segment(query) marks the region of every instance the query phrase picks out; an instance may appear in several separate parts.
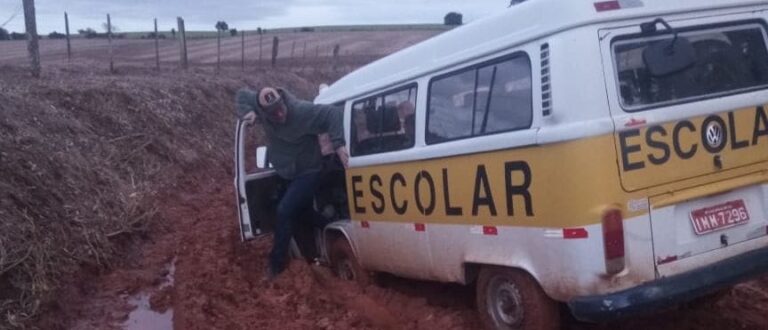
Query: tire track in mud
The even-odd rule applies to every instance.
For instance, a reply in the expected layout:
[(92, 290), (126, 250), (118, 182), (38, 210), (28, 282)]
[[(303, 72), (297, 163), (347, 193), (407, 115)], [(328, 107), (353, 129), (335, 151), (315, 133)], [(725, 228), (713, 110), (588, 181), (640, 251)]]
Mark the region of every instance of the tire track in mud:
[[(480, 327), (474, 304), (474, 291), (473, 287), (408, 280), (386, 275), (377, 276), (376, 284), (362, 289), (334, 277), (327, 268), (309, 265), (294, 259), (289, 270), (273, 283), (266, 282), (263, 275), (271, 242), (267, 239), (246, 243), (239, 242), (231, 191), (229, 187), (217, 187), (213, 192), (193, 195), (187, 204), (196, 206), (189, 211), (194, 217), (180, 215), (180, 219), (192, 222), (183, 226), (180, 246), (178, 284), (175, 295), (176, 329), (239, 329), (269, 327), (279, 327), (287, 329), (311, 328), (324, 329), (476, 329)], [(765, 288), (768, 280), (763, 279), (739, 285), (716, 300), (712, 299), (683, 305), (653, 314), (597, 325), (571, 322), (564, 324), (564, 329), (712, 329), (764, 329), (768, 323), (768, 293)], [(229, 182), (229, 178), (221, 178), (218, 182)]]
[[(232, 198), (234, 194), (229, 187), (209, 188), (214, 191), (192, 194), (184, 204), (192, 207), (172, 215), (184, 224), (175, 227), (180, 233), (178, 240), (176, 285), (174, 289), (174, 320), (176, 329), (241, 329), (275, 327), (286, 329), (320, 328), (325, 329), (391, 329), (408, 328), (431, 329), (461, 329), (471, 327), (466, 317), (473, 323), (473, 311), (464, 311), (430, 305), (427, 299), (413, 298), (407, 294), (375, 286), (368, 287), (364, 290), (335, 278), (326, 267), (313, 266), (299, 260), (292, 261), (288, 270), (273, 282), (268, 282), (264, 277), (268, 251), (271, 245), (269, 238), (246, 243), (240, 243), (236, 225), (236, 212)], [(231, 181), (223, 178), (219, 182)]]

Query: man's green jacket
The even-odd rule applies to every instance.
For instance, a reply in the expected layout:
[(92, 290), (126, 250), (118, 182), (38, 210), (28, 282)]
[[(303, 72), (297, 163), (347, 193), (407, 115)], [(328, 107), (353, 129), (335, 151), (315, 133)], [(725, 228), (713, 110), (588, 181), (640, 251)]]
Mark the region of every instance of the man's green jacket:
[(279, 176), (289, 180), (301, 175), (319, 171), (322, 164), (322, 156), (317, 134), (329, 133), (333, 146), (335, 150), (345, 145), (343, 130), (343, 109), (335, 106), (314, 104), (297, 98), (283, 89), (278, 89), (287, 110), (287, 121), (281, 124), (269, 122), (258, 103), (258, 93), (248, 89), (240, 89), (236, 96), (237, 111), (241, 118), (250, 111), (255, 111), (267, 136), (269, 151), (269, 159)]

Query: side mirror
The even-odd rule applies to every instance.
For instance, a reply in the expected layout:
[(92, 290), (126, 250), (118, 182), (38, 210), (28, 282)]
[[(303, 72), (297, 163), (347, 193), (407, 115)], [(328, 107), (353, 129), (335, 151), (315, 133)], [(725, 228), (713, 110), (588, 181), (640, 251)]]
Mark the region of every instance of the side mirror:
[(695, 52), (692, 46), (688, 40), (684, 38), (674, 38), (676, 39), (662, 40), (654, 43), (647, 47), (643, 52), (643, 60), (651, 75), (656, 77), (668, 75), (682, 71), (692, 66), (696, 61)]
[(268, 151), (266, 146), (259, 146), (261, 147), (257, 147), (256, 154), (256, 164), (257, 168), (261, 169), (265, 169), (269, 168), (271, 164), (269, 163), (268, 158)]
[(676, 73), (684, 70), (692, 66), (696, 61), (695, 50), (689, 41), (685, 38), (680, 38), (678, 31), (670, 26), (666, 21), (661, 18), (641, 24), (641, 30), (643, 34), (653, 34), (657, 32), (657, 24), (661, 24), (674, 36), (670, 39), (666, 39), (654, 42), (645, 49), (642, 55), (644, 63), (652, 76), (664, 76)]

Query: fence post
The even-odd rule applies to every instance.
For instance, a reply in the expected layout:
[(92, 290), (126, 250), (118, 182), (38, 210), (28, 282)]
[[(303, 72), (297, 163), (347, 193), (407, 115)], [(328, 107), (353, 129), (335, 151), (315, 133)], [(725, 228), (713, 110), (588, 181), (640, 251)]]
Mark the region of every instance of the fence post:
[(307, 43), (305, 40), (303, 50), (303, 56), (301, 57), (306, 58)]
[(220, 29), (217, 25), (217, 63), (216, 68), (217, 72), (220, 71), (221, 55), (221, 39), (222, 29)]
[(272, 57), (272, 67), (275, 67), (278, 55), (279, 40), (277, 36), (274, 36), (273, 38)]
[(245, 70), (245, 37), (246, 31), (244, 30), (240, 32), (241, 34), (241, 68), (244, 72)]
[(107, 30), (109, 47), (108, 50), (110, 61), (110, 73), (114, 73), (113, 49), (112, 40), (112, 32), (111, 19), (110, 14), (107, 14)]
[(181, 40), (180, 41), (180, 60), (182, 69), (188, 69), (188, 61), (187, 52), (186, 39), (184, 21), (182, 17), (177, 17), (178, 32), (179, 32)]
[(296, 42), (294, 40), (292, 43), (291, 56), (289, 57), (294, 58), (294, 55), (296, 46)]
[(35, 8), (34, 0), (23, 0), (23, 6), (25, 19), (25, 23), (27, 42), (27, 46), (31, 61), (31, 72), (33, 77), (39, 78), (41, 70), (40, 66), (39, 45), (36, 23)]
[(338, 70), (339, 58), (340, 49), (340, 45), (338, 44), (336, 44), (333, 49), (333, 69), (334, 71)]
[(160, 68), (160, 63), (159, 44), (158, 27), (157, 22), (157, 18), (155, 18), (154, 21), (155, 44), (156, 65), (156, 68), (159, 72)]
[(69, 24), (68, 15), (66, 11), (65, 14), (65, 30), (66, 34), (67, 50), (67, 55), (68, 61), (72, 62), (71, 61), (71, 53), (70, 34)]
[(259, 64), (261, 65), (262, 60), (263, 56), (263, 42), (262, 44), (263, 38), (263, 31), (260, 31), (259, 34)]

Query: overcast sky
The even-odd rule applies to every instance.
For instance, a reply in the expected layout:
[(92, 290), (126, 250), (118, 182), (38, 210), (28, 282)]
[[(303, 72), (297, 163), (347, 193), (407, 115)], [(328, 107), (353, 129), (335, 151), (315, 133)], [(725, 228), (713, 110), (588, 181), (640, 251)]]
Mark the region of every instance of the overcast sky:
[[(422, 23), (441, 23), (446, 12), (455, 11), (462, 13), (466, 23), (502, 10), (507, 6), (508, 0), (322, 0), (231, 0), (227, 1), (215, 0), (204, 1), (196, 0), (36, 0), (38, 30), (42, 35), (54, 31), (64, 32), (63, 12), (69, 12), (71, 32), (88, 27), (100, 30), (107, 13), (111, 14), (113, 23), (122, 31), (151, 31), (153, 18), (158, 18), (161, 30), (168, 30), (175, 26), (175, 17), (180, 16), (184, 17), (188, 30), (213, 30), (216, 21), (225, 20), (231, 28), (245, 29), (287, 27), (315, 25), (387, 24)], [(5, 27), (8, 31), (24, 31), (24, 21), (21, 6), (22, 0), (0, 0), (0, 25), (19, 12)]]

